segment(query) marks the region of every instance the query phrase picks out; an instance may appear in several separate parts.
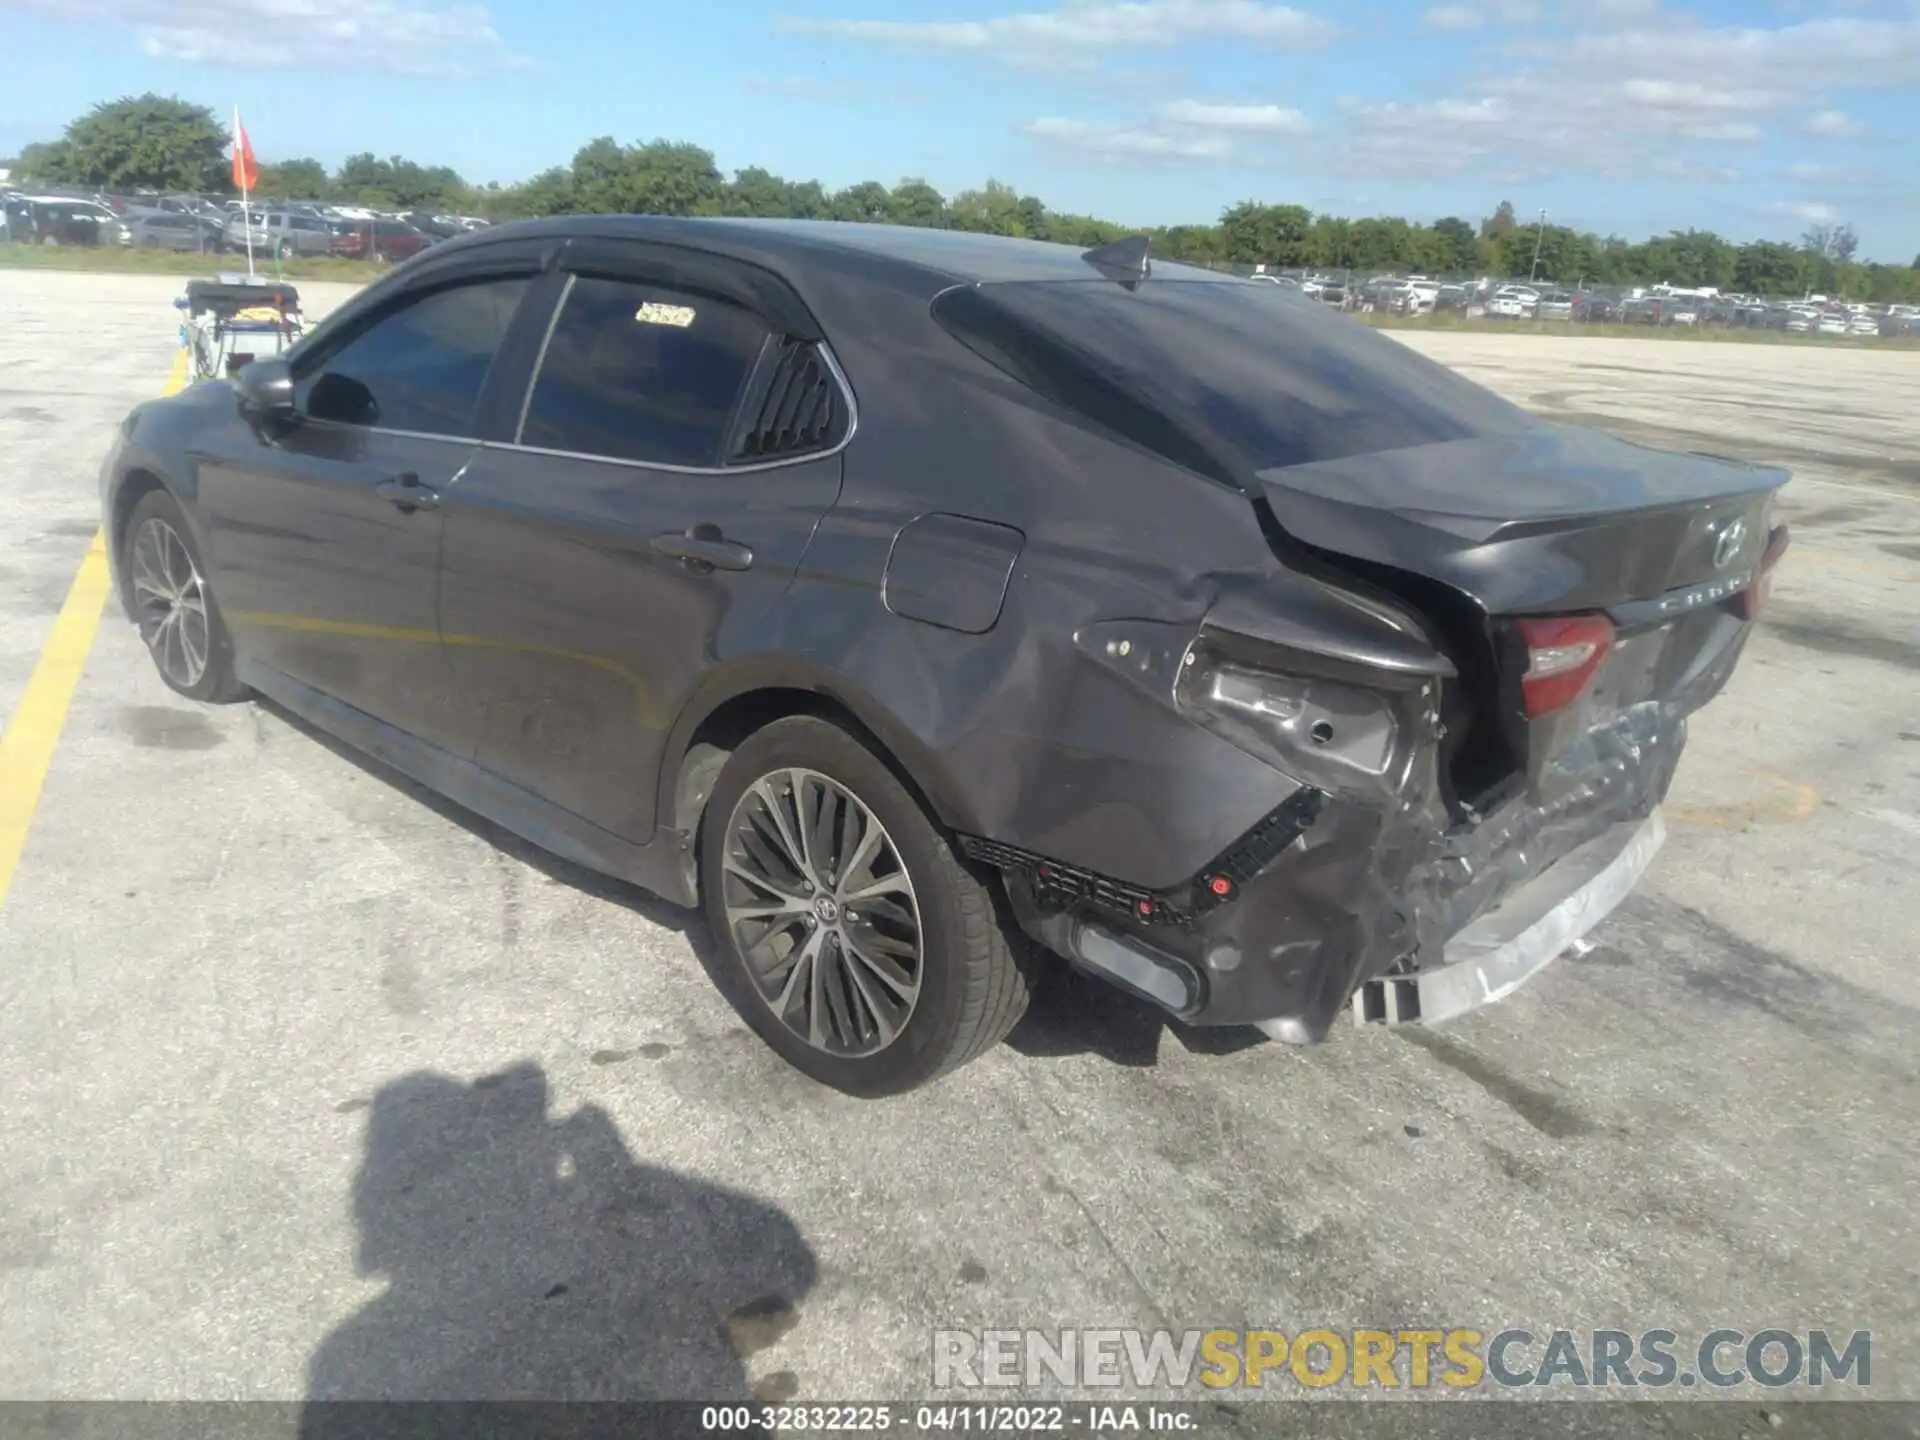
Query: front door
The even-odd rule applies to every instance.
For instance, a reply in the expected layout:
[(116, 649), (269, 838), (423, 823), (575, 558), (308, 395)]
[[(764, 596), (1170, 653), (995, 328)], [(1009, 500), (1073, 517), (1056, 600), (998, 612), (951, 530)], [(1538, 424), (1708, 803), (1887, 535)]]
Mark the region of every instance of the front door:
[(295, 362), (297, 422), (273, 435), (234, 425), (201, 461), (200, 495), (210, 531), (208, 559), (224, 614), (242, 658), (270, 666), (362, 711), (439, 744), (463, 749), (469, 730), (449, 705), (450, 691), (436, 613), (443, 496), (478, 450), (473, 413), (496, 350), (530, 281), (525, 276), (491, 277), (404, 294), (333, 342)]
[(820, 516), (837, 499), (842, 469), (831, 432), (775, 462), (730, 463), (737, 418), (764, 402), (784, 346), (780, 328), (742, 298), (654, 279), (641, 260), (611, 261), (571, 273), (513, 440), (485, 445), (447, 498), (440, 609), (458, 694), (481, 716), (474, 758), (485, 768), (627, 840), (642, 844), (653, 836), (660, 761), (667, 733), (704, 672), (733, 654), (758, 617), (779, 605)]

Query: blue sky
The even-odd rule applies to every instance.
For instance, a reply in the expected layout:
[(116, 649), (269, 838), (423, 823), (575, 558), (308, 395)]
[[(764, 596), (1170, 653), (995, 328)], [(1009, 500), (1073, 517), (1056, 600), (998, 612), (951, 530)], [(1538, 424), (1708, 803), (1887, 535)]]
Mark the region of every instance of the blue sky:
[(997, 177), (1062, 208), (1144, 225), (1210, 219), (1239, 198), (1294, 202), (1337, 213), (1481, 217), (1506, 197), (1524, 214), (1631, 236), (1700, 224), (1734, 238), (1795, 238), (1809, 221), (1851, 221), (1865, 257), (1908, 263), (1920, 242), (1920, 0), (1045, 0), (712, 0), (706, 4), (563, 0), (0, 0), (0, 154), (52, 134), (93, 101), (154, 88), (244, 115), (262, 160), (309, 153), (331, 164), (359, 149), (451, 164), (471, 179), (512, 181), (565, 158), (590, 137), (689, 139), (712, 150), (725, 171), (752, 164), (831, 186), (920, 175), (948, 193)]

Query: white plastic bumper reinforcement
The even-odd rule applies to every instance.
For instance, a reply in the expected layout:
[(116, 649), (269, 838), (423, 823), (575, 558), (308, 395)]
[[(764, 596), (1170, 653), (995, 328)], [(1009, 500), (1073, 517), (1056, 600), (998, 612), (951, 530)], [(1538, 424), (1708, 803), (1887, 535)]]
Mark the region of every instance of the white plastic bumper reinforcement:
[(1407, 976), (1369, 980), (1357, 989), (1351, 1003), (1356, 1023), (1428, 1023), (1442, 1021), (1503, 999), (1602, 922), (1634, 889), (1667, 837), (1663, 816), (1657, 809), (1647, 820), (1621, 823), (1570, 853), (1447, 941), (1442, 965)]

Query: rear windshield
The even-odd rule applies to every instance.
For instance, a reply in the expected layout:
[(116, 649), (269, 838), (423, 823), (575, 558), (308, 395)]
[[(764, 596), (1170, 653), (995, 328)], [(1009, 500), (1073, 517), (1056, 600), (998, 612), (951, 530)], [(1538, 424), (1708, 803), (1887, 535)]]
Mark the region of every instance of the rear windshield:
[(1406, 346), (1295, 293), (1271, 285), (1152, 279), (1132, 291), (1109, 281), (996, 283), (948, 290), (934, 301), (934, 316), (948, 331), (993, 364), (1049, 398), (1179, 463), (1229, 483), (1246, 484), (1257, 470), (1318, 462), (1519, 429), (1530, 423), (1525, 412)]

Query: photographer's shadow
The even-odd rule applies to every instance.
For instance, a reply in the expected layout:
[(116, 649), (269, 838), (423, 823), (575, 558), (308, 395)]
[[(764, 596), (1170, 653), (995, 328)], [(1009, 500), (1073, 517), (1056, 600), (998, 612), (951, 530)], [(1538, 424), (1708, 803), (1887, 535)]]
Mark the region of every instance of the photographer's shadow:
[[(530, 1063), (468, 1084), (435, 1073), (415, 1073), (381, 1087), (370, 1106), (364, 1156), (352, 1193), (360, 1270), (389, 1278), (389, 1288), (330, 1334), (308, 1365), (309, 1400), (744, 1400), (750, 1397), (745, 1358), (776, 1343), (794, 1325), (815, 1277), (814, 1256), (786, 1214), (755, 1199), (635, 1161), (608, 1115), (592, 1106), (550, 1118), (545, 1075)], [(300, 1432), (314, 1440), (332, 1434), (350, 1407), (306, 1406)]]

